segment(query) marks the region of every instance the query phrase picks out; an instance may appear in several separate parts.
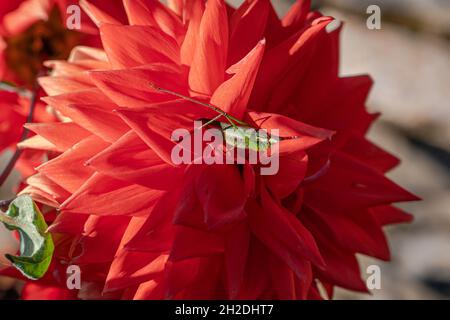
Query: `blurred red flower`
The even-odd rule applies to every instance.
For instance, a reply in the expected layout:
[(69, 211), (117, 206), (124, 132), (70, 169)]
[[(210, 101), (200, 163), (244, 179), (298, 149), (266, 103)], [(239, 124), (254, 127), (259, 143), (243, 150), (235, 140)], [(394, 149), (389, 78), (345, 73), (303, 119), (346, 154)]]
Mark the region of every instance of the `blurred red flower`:
[[(0, 7), (0, 80), (2, 84), (0, 90), (9, 90), (0, 92), (1, 99), (0, 122), (0, 153), (9, 147), (13, 147), (19, 142), (30, 108), (30, 99), (31, 91), (26, 94), (26, 89), (32, 89), (39, 73), (45, 71), (44, 61), (51, 59), (67, 59), (72, 48), (77, 45), (100, 46), (98, 31), (88, 17), (84, 14), (80, 16), (81, 26), (80, 30), (69, 30), (65, 24), (68, 17), (68, 7), (79, 2), (75, 0), (10, 0), (1, 2)], [(26, 152), (21, 158), (17, 167), (25, 177), (34, 172), (32, 168), (40, 163), (41, 154)], [(33, 122), (45, 122), (54, 121), (54, 116), (45, 110), (45, 105), (38, 103), (33, 118)], [(102, 5), (110, 15), (120, 18), (121, 0), (108, 1), (108, 6)]]
[[(86, 15), (80, 15), (80, 30), (69, 30), (67, 23), (69, 16), (72, 12), (67, 9), (72, 5), (79, 3), (75, 0), (13, 0), (3, 2), (0, 6), (0, 78), (21, 85), (32, 85), (39, 72), (43, 67), (43, 61), (50, 59), (66, 59), (74, 46), (82, 44), (92, 46), (100, 45), (97, 31)], [(114, 0), (105, 5), (103, 0), (102, 8), (107, 9), (108, 14), (117, 16), (121, 4), (121, 0)], [(101, 1), (93, 1), (100, 5)]]
[[(99, 27), (103, 49), (75, 48), (69, 60), (48, 62), (54, 69), (52, 76), (40, 78), (40, 83), (49, 96), (43, 100), (65, 117), (66, 122), (27, 125), (37, 136), (23, 143), (22, 147), (57, 152), (61, 155), (40, 166), (24, 190), (40, 202), (61, 210), (50, 229), (57, 240), (56, 261), (79, 265), (83, 272), (83, 298), (100, 298), (102, 293), (125, 299), (235, 299), (320, 299), (319, 286), (323, 286), (330, 298), (335, 286), (367, 292), (355, 255), (360, 253), (385, 260), (389, 260), (389, 250), (382, 227), (388, 224), (410, 221), (409, 215), (391, 206), (393, 202), (417, 200), (414, 196), (386, 178), (384, 174), (398, 164), (398, 160), (367, 140), (364, 135), (376, 117), (365, 110), (365, 100), (373, 82), (366, 76), (338, 77), (339, 28), (331, 31), (328, 26), (334, 19), (310, 11), (310, 1), (299, 0), (282, 20), (277, 17), (268, 0), (245, 1), (236, 11), (220, 0), (169, 1), (169, 8), (154, 0), (123, 0), (129, 24), (123, 24), (86, 1), (84, 7)], [(280, 171), (274, 176), (262, 176), (253, 165), (173, 165), (170, 156), (172, 148), (171, 131), (180, 128), (191, 128), (194, 119), (215, 117), (216, 113), (155, 89), (151, 84), (212, 103), (228, 114), (262, 128), (280, 130), (282, 137), (299, 137), (280, 142)]]

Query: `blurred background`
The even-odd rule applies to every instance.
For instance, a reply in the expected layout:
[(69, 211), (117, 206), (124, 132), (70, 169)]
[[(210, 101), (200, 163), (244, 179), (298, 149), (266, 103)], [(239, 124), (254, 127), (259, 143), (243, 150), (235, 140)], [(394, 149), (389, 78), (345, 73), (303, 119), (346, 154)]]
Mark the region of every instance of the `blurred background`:
[[(392, 251), (392, 262), (386, 263), (360, 256), (364, 276), (365, 266), (375, 264), (380, 266), (382, 274), (381, 289), (372, 291), (372, 295), (362, 295), (342, 290), (337, 291), (337, 299), (450, 299), (450, 0), (312, 0), (315, 8), (344, 22), (341, 46), (341, 74), (346, 75), (369, 73), (376, 82), (367, 104), (372, 112), (381, 112), (382, 116), (370, 133), (372, 140), (403, 160), (401, 165), (388, 175), (401, 185), (423, 198), (424, 201), (400, 206), (415, 215), (415, 221), (411, 224), (387, 228)], [(381, 30), (369, 30), (365, 24), (369, 15), (365, 12), (370, 5), (378, 5), (381, 9)], [(0, 298), (14, 298), (20, 285), (12, 279), (0, 279)], [(281, 15), (286, 12), (294, 0), (272, 0)], [(7, 190), (0, 190), (0, 199), (8, 199)], [(238, 5), (243, 1), (231, 0), (231, 4)], [(0, 170), (6, 161), (0, 159)]]

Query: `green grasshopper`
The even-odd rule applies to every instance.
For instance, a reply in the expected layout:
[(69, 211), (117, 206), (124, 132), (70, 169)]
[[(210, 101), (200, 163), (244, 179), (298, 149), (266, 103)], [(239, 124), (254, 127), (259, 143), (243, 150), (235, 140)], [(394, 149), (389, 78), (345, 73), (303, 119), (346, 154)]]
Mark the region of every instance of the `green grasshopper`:
[(249, 126), (233, 126), (227, 123), (221, 122), (214, 122), (221, 130), (224, 136), (225, 140), (227, 144), (238, 148), (247, 149), (258, 152), (261, 151), (266, 151), (273, 145), (280, 142), (282, 139), (279, 137), (274, 136), (270, 136), (265, 130), (257, 130)]
[[(151, 87), (157, 91), (169, 94), (174, 96), (191, 102), (208, 108), (218, 113), (218, 115), (211, 119), (198, 119), (206, 122), (200, 127), (202, 128), (211, 125), (219, 128), (222, 132), (225, 138), (225, 141), (230, 145), (238, 148), (247, 149), (258, 152), (261, 151), (266, 151), (274, 144), (278, 143), (283, 140), (292, 139), (297, 139), (298, 137), (283, 138), (275, 136), (271, 136), (264, 130), (257, 129), (225, 112), (219, 108), (211, 104), (203, 102), (170, 90), (159, 87), (152, 83), (151, 82)], [(228, 123), (217, 121), (222, 117), (228, 120)]]

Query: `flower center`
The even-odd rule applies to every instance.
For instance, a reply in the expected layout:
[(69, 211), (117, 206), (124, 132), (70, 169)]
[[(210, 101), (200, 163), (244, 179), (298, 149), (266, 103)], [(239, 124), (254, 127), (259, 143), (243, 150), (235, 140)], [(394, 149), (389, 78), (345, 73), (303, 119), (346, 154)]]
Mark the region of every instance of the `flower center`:
[(80, 33), (65, 28), (58, 8), (54, 6), (47, 21), (39, 21), (35, 23), (23, 32), (5, 39), (7, 45), (5, 53), (8, 66), (18, 77), (22, 81), (29, 85), (33, 83), (40, 70), (42, 69), (42, 64), (45, 60), (52, 59), (66, 59), (69, 55), (71, 50), (79, 41)]

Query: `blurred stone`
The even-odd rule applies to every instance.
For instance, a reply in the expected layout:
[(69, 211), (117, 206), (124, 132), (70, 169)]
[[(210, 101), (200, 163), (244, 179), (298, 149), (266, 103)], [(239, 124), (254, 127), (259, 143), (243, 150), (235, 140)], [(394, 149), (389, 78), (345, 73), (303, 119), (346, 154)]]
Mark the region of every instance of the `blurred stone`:
[(367, 8), (371, 5), (377, 5), (381, 8), (382, 17), (385, 21), (389, 21), (404, 25), (414, 30), (423, 30), (446, 36), (450, 36), (450, 21), (449, 17), (450, 11), (450, 1), (446, 0), (318, 0), (317, 2), (355, 13), (361, 15), (366, 15)]
[[(293, 2), (296, 2), (294, 1), (279, 0), (275, 1), (272, 1), (273, 5), (277, 12), (280, 16), (284, 15), (289, 9)], [(228, 0), (226, 1), (234, 7), (238, 7), (241, 3), (242, 4), (244, 0)]]
[(369, 137), (373, 142), (394, 155), (401, 160), (401, 164), (392, 171), (387, 174), (390, 178), (409, 190), (417, 194), (423, 198), (427, 198), (442, 192), (450, 187), (449, 172), (446, 168), (435, 162), (432, 157), (418, 148), (411, 145), (404, 135), (391, 123), (387, 123), (383, 120), (387, 117), (383, 114), (380, 120), (371, 129), (369, 133)]
[(433, 273), (428, 275), (423, 279), (422, 280), (423, 284), (425, 285), (438, 294), (448, 299), (450, 298), (450, 275), (447, 270), (435, 270), (437, 271)]
[(341, 74), (348, 75), (366, 73), (371, 75), (375, 82), (368, 104), (373, 111), (381, 111), (385, 120), (390, 121), (408, 130), (412, 130), (444, 149), (450, 150), (450, 91), (448, 87), (450, 80), (450, 44), (446, 41), (430, 35), (414, 33), (405, 28), (390, 24), (384, 23), (382, 30), (370, 30), (366, 28), (365, 20), (357, 16), (341, 12), (331, 8), (326, 7), (321, 9), (325, 14), (331, 15), (345, 22), (342, 36), (341, 53)]

